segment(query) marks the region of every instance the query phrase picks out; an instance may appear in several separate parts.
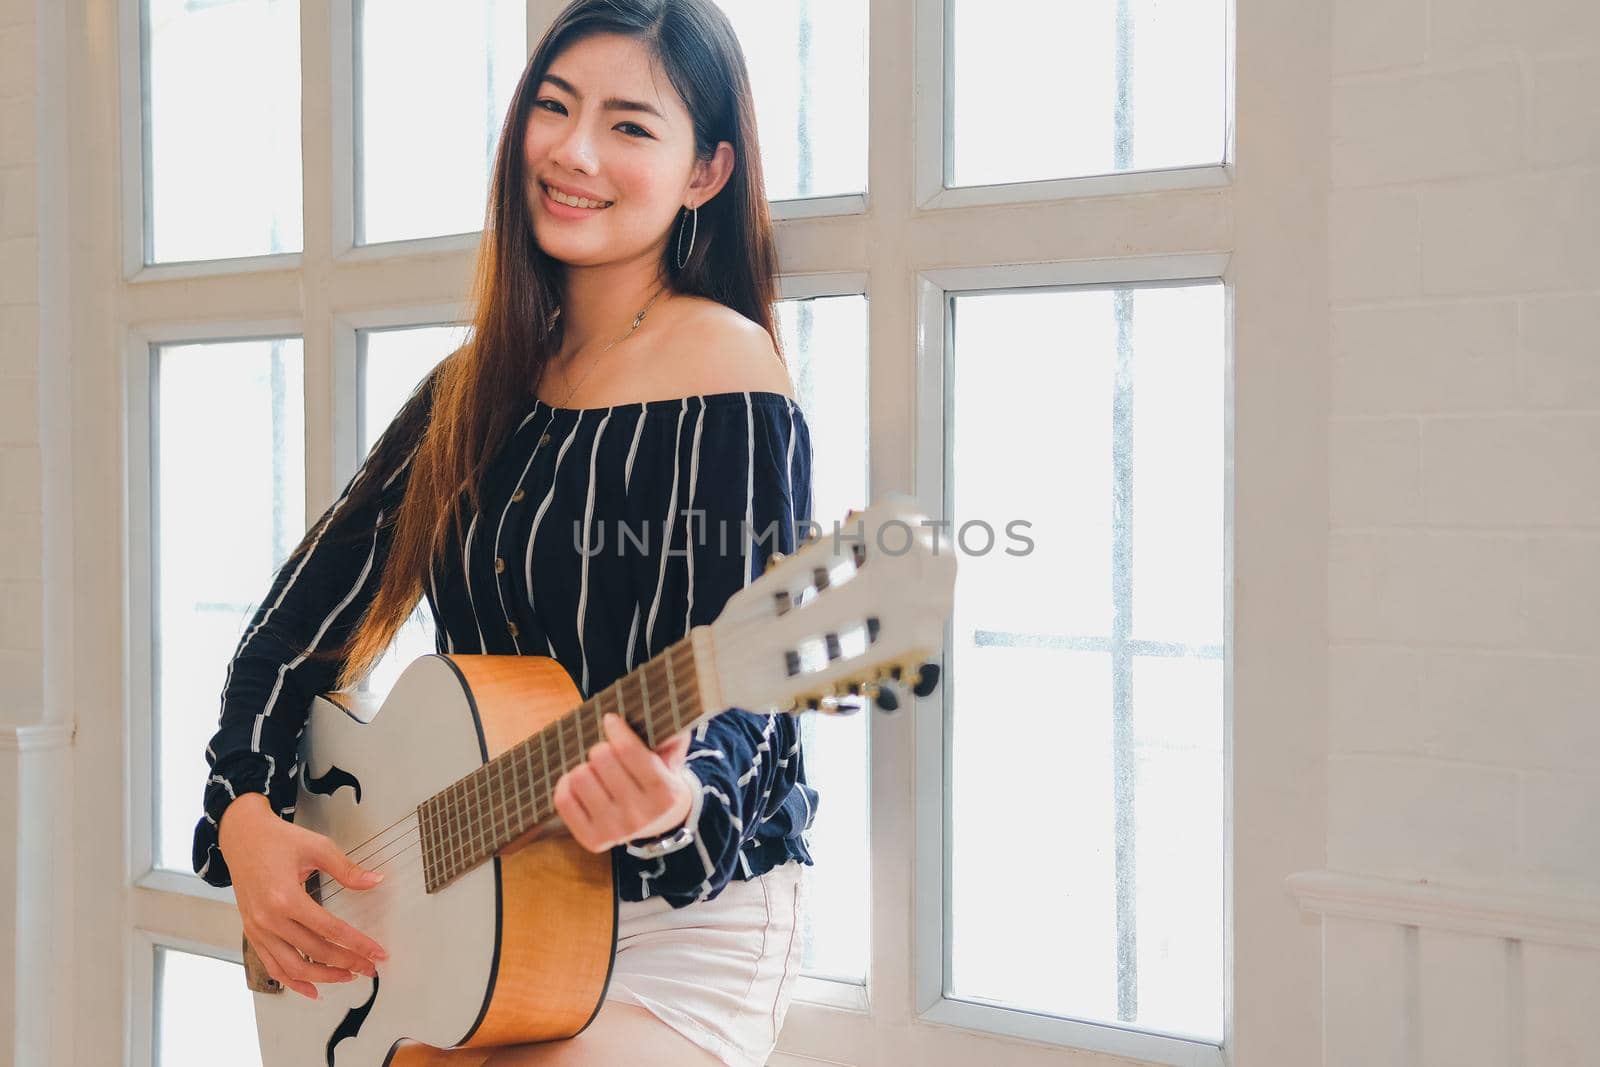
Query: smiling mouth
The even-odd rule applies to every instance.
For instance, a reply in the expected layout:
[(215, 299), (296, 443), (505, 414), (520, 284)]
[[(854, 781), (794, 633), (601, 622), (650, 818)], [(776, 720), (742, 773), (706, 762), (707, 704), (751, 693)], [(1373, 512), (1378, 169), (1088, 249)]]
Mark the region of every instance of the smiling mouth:
[(615, 201), (596, 201), (580, 197), (571, 197), (554, 189), (547, 184), (540, 182), (541, 188), (546, 195), (556, 202), (571, 207), (579, 207), (591, 210), (600, 210), (611, 206)]

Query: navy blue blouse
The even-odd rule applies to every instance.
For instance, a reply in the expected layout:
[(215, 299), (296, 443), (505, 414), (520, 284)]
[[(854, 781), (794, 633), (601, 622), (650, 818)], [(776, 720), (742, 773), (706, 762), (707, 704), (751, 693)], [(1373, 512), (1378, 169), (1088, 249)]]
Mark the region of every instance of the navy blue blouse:
[[(720, 612), (730, 596), (762, 573), (772, 551), (793, 552), (797, 524), (811, 519), (811, 440), (798, 404), (780, 393), (744, 390), (583, 409), (556, 408), (530, 396), (526, 413), (487, 467), (479, 510), (434, 565), (426, 592), (440, 653), (545, 655), (561, 662), (586, 700)], [(313, 698), (333, 687), (338, 664), (303, 660), (296, 649), (327, 646), (350, 632), (376, 590), (383, 559), (415, 446), (367, 506), (344, 507), (357, 480), (368, 474), (382, 442), (306, 536), (313, 545), (296, 567), (285, 563), (241, 636), (223, 686), (219, 727), (205, 751), (211, 771), (193, 844), (193, 867), (208, 882), (222, 887), (232, 881), (217, 845), (218, 823), (227, 804), (243, 791), (264, 792), (278, 815), (292, 820), (298, 782), (297, 747)], [(805, 779), (796, 716), (733, 708), (704, 721), (692, 732), (686, 765), (701, 782), (696, 843), (656, 860), (639, 860), (617, 846), (622, 900), (664, 897), (674, 908), (717, 896), (730, 879), (750, 879), (788, 860), (812, 864), (806, 840), (818, 798)], [(334, 524), (344, 533), (371, 529), (371, 536), (320, 538)], [(427, 379), (407, 403), (429, 403)]]

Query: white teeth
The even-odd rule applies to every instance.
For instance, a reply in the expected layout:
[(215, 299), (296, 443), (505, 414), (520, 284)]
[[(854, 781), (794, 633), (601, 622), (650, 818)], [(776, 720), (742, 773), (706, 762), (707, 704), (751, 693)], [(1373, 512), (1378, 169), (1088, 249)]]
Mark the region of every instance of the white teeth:
[(580, 197), (571, 197), (547, 185), (543, 185), (544, 190), (555, 200), (566, 205), (587, 208), (601, 208), (609, 206), (612, 202), (602, 201), (595, 201)]

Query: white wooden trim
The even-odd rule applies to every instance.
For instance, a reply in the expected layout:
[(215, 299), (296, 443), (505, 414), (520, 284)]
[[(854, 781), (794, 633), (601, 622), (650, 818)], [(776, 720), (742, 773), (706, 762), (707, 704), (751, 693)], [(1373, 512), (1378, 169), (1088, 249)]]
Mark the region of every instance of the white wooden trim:
[(1600, 904), (1594, 897), (1458, 886), (1422, 880), (1404, 881), (1330, 871), (1316, 871), (1293, 874), (1286, 883), (1305, 913), (1440, 930), (1586, 949), (1600, 949)]
[(794, 995), (796, 1000), (830, 1008), (866, 1013), (870, 1006), (866, 984), (827, 979), (803, 974), (797, 978)]
[(778, 300), (801, 300), (838, 296), (867, 295), (869, 273), (858, 271), (830, 271), (807, 274), (785, 274), (778, 278)]
[(820, 218), (834, 218), (865, 214), (868, 209), (868, 198), (866, 194), (855, 193), (837, 195), (769, 201), (769, 216), (776, 223), (793, 220)]
[(360, 421), (365, 384), (361, 335), (363, 331), (411, 327), (461, 327), (470, 309), (465, 299), (428, 304), (404, 305), (339, 312), (332, 315), (332, 411), (352, 416), (333, 419), (329, 474), (335, 487), (342, 487), (359, 467), (365, 456), (360, 444), (366, 429)]
[(153, 531), (155, 477), (153, 472), (156, 383), (154, 341), (141, 330), (129, 330), (124, 340), (122, 365), (124, 417), (122, 422), (125, 490), (122, 536), (124, 585), (120, 604), (124, 649), (123, 767), (128, 785), (123, 821), (126, 830), (123, 877), (128, 880), (153, 867), (155, 827), (155, 766), (153, 686), (155, 649), (154, 600), (158, 579)]
[(207, 278), (222, 275), (260, 274), (296, 271), (302, 266), (303, 254), (299, 252), (283, 252), (258, 255), (195, 261), (172, 261), (134, 267), (125, 280), (131, 284), (146, 284)]
[(944, 188), (927, 195), (917, 206), (929, 210), (934, 210), (1034, 202), (1053, 202), (1072, 198), (1134, 195), (1153, 192), (1224, 187), (1233, 183), (1233, 169), (1230, 165), (1213, 164), (1204, 166), (1183, 167), (1080, 176), (1047, 180)]
[(235, 897), (231, 887), (217, 887), (209, 884), (196, 875), (159, 868), (147, 870), (133, 881), (136, 888), (159, 893), (181, 895), (236, 907)]
[(1179, 1067), (1223, 1067), (1228, 1061), (1220, 1047), (1205, 1041), (1117, 1027), (1110, 1024), (1055, 1017), (1006, 1007), (946, 997), (921, 1014), (924, 1020), (969, 1030), (982, 1030), (1042, 1042)]
[(43, 751), (70, 746), (76, 734), (76, 725), (71, 723), (41, 723), (24, 725), (0, 725), (0, 751), (13, 751), (24, 753)]

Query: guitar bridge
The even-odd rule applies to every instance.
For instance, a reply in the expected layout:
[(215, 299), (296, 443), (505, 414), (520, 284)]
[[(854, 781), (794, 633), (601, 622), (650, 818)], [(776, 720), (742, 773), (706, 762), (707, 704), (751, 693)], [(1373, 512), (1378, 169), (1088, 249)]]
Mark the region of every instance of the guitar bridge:
[(247, 938), (242, 940), (243, 948), (243, 960), (247, 987), (250, 991), (258, 993), (277, 994), (284, 992), (284, 986), (272, 977)]

